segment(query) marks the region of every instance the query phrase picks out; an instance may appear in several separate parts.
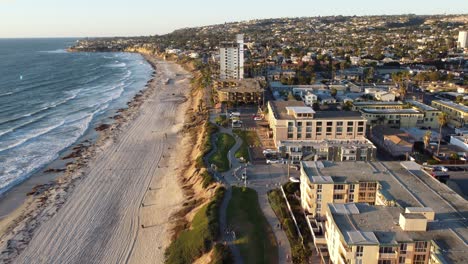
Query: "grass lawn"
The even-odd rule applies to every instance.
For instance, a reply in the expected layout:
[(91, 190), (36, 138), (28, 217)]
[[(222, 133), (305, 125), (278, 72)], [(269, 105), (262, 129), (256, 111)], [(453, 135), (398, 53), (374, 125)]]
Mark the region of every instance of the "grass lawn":
[[(279, 188), (269, 192), (268, 197), (271, 206), (273, 210), (282, 224), (284, 230), (287, 236), (291, 246), (291, 251), (293, 263), (308, 263), (308, 258), (312, 253), (309, 248), (304, 248), (300, 239), (293, 221), (288, 209), (287, 208), (286, 202)], [(305, 229), (301, 229), (301, 233), (308, 232), (308, 227)], [(296, 215), (296, 219), (300, 219), (298, 215)]]
[(236, 243), (239, 248), (244, 263), (249, 264), (253, 263), (278, 264), (278, 254), (277, 243), (272, 230), (261, 210), (258, 201), (257, 193), (253, 189), (245, 188), (233, 187), (232, 196), (228, 206), (227, 216), (228, 218), (228, 226), (235, 230), (236, 234)]
[(219, 207), (224, 196), (225, 189), (222, 187), (216, 190), (215, 197), (207, 204), (198, 210), (193, 219), (189, 228), (181, 232), (175, 240), (170, 244), (165, 253), (165, 264), (181, 264), (192, 263), (199, 257), (210, 250), (214, 242), (219, 235)]
[(242, 140), (243, 142), (241, 146), (237, 152), (235, 154), (236, 158), (240, 158), (243, 157), (245, 161), (250, 161), (250, 158), (248, 148), (253, 145), (257, 146), (261, 144), (260, 140), (256, 132), (254, 131), (247, 131), (237, 129), (232, 131), (239, 136)]
[(229, 165), (228, 154), (229, 150), (233, 147), (235, 143), (235, 139), (231, 135), (223, 133), (222, 133), (218, 135), (218, 138), (216, 143), (217, 147), (217, 151), (210, 157), (209, 162), (216, 165), (218, 169), (218, 171), (223, 172), (229, 170)]

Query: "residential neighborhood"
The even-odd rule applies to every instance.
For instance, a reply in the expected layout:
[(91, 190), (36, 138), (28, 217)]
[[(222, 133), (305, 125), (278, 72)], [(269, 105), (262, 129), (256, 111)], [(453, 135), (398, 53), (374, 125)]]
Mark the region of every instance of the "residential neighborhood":
[(218, 240), (229, 250), (233, 263), (246, 263), (258, 253), (253, 244), (248, 244), (249, 230), (235, 221), (229, 210), (238, 190), (251, 191), (257, 195), (252, 203), (257, 204), (277, 252), (277, 263), (326, 263), (403, 264), (468, 263), (468, 100), (468, 15), (443, 15), (423, 16), (410, 14), (395, 16), (342, 16), (287, 18), (255, 20), (181, 29), (162, 36), (81, 40), (71, 49), (85, 51), (127, 51), (154, 54), (166, 60), (188, 65), (199, 76), (192, 81), (205, 92), (199, 111), (206, 110), (206, 126), (212, 128), (205, 139), (211, 147), (200, 160), (203, 170), (225, 188), (227, 193), (220, 208), (220, 220), (224, 228)]

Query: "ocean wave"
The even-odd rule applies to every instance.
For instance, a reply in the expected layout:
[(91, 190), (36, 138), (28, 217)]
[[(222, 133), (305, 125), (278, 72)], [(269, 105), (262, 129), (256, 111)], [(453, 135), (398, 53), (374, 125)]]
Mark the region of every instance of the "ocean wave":
[[(12, 155), (6, 158), (4, 162), (2, 160), (3, 172), (0, 168), (1, 175), (0, 180), (0, 195), (28, 178), (36, 171), (57, 158), (58, 158), (60, 152), (72, 145), (86, 132), (93, 118), (93, 115), (88, 115), (68, 124), (76, 129), (72, 136), (58, 141), (51, 138), (45, 138), (39, 141), (34, 141), (18, 150), (15, 156)], [(42, 153), (41, 149), (47, 149), (47, 152)]]
[(31, 140), (47, 133), (61, 126), (66, 122), (62, 120), (59, 124), (50, 126), (48, 127), (39, 129), (31, 130), (32, 133), (31, 133), (24, 138), (15, 142), (4, 147), (0, 147), (0, 152), (4, 152), (5, 151), (19, 146)]
[(40, 53), (58, 54), (68, 53), (69, 52), (65, 49), (56, 49), (58, 50), (42, 51), (37, 51)]
[(122, 68), (127, 66), (128, 65), (124, 62), (119, 63), (115, 64), (110, 64), (106, 65), (106, 67), (113, 68)]
[[(20, 115), (22, 116), (12, 118), (4, 121), (0, 123), (0, 125), (13, 122), (18, 120), (36, 115), (43, 112), (57, 107), (58, 106), (62, 105), (77, 97), (78, 94), (80, 93), (81, 89), (77, 89), (77, 90), (65, 92), (71, 95), (62, 100), (57, 102), (51, 103), (35, 111), (26, 114)], [(4, 134), (0, 134), (1, 137)]]
[(0, 97), (11, 95), (15, 92), (6, 92), (8, 93), (4, 93), (0, 94)]

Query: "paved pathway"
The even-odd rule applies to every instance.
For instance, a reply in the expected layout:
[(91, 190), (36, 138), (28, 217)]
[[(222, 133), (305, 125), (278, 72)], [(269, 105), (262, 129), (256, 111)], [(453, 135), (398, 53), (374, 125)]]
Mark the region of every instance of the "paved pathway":
[[(240, 162), (235, 156), (235, 152), (240, 148), (242, 141), (238, 136), (233, 133), (231, 128), (219, 127), (219, 133), (225, 133), (234, 136), (236, 142), (229, 153), (229, 159), (233, 167), (228, 171), (217, 175), (226, 186), (227, 190), (220, 209), (220, 226), (223, 242), (228, 245), (234, 258), (235, 263), (243, 263), (239, 250), (233, 243), (233, 236), (231, 232), (226, 232), (227, 224), (227, 207), (231, 198), (232, 192), (231, 185), (240, 185), (244, 183), (239, 181), (239, 177), (242, 173), (241, 168), (246, 165)], [(258, 194), (260, 207), (272, 229), (276, 238), (278, 245), (278, 263), (290, 263), (291, 249), (289, 242), (285, 233), (281, 228), (277, 228), (279, 221), (273, 211), (268, 201), (267, 192), (271, 189), (277, 188), (275, 184), (278, 182), (278, 178), (273, 179), (270, 172), (268, 173), (270, 177), (266, 180), (262, 180), (260, 185), (256, 181), (252, 182), (248, 181), (247, 187), (253, 188)], [(217, 115), (213, 114), (210, 117), (210, 122), (214, 123), (215, 116)]]

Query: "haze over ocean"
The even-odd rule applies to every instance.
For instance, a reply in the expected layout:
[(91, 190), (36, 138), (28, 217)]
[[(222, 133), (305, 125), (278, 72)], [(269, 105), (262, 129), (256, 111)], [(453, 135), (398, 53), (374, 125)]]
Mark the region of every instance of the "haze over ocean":
[(123, 107), (139, 90), (143, 89), (153, 70), (140, 54), (120, 53), (69, 53), (64, 50), (74, 43), (75, 39), (0, 39), (0, 194), (29, 176), (58, 157), (61, 152), (74, 143), (96, 123), (107, 120), (110, 114)]

